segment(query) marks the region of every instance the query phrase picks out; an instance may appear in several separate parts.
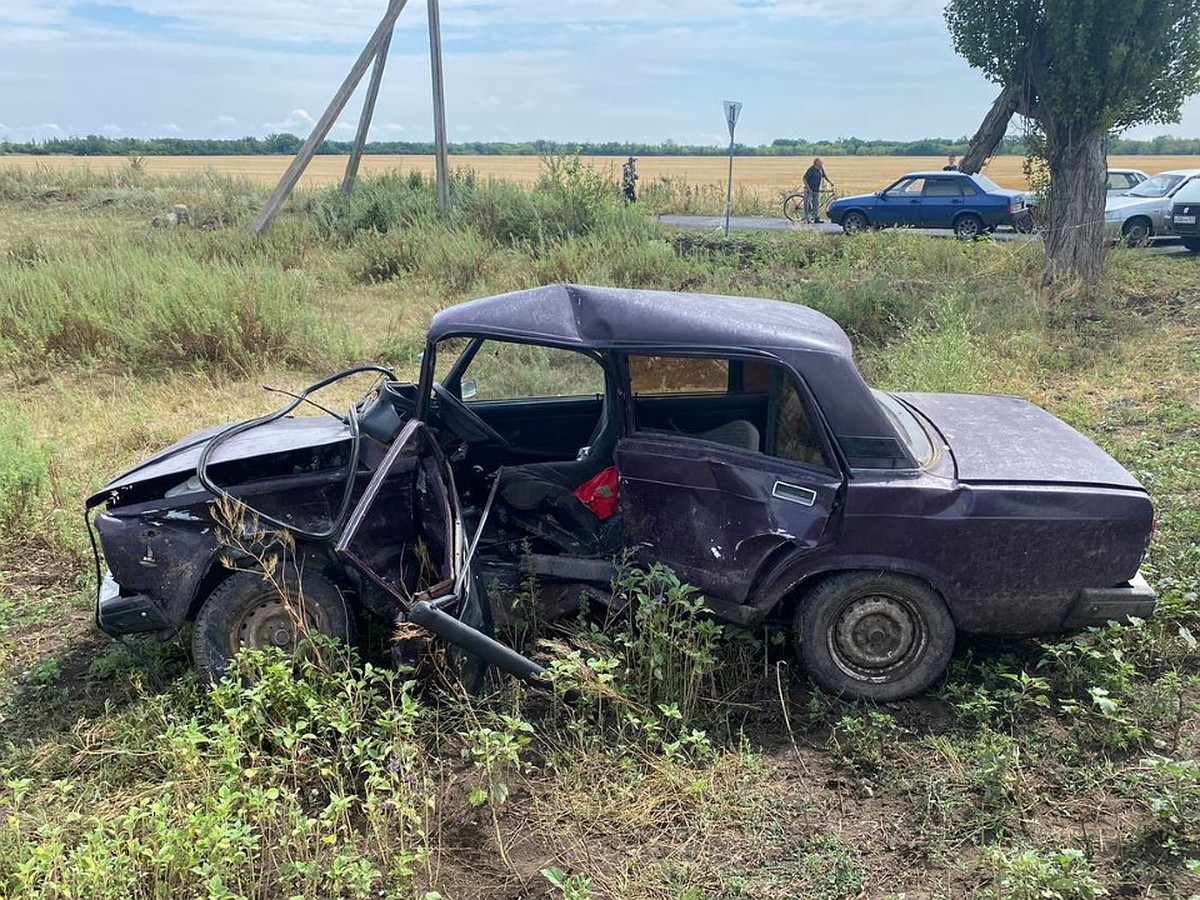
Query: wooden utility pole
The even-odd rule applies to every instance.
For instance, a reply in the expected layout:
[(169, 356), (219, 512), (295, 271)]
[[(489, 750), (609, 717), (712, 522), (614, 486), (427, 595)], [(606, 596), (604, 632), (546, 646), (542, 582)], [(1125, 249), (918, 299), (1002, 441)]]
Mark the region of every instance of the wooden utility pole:
[[(353, 188), (366, 142), (369, 129), (392, 38), (390, 30), (376, 53), (374, 64), (356, 134), (355, 143), (346, 170), (341, 189), (343, 197), (349, 196)], [(405, 0), (391, 0), (390, 7), (403, 7)]]
[(387, 11), (328, 107), (315, 126), (310, 136), (287, 169), (268, 200), (251, 225), (252, 234), (261, 234), (272, 221), (327, 135), (359, 83), (367, 68), (378, 55), (385, 41), (389, 42), (397, 19), (408, 0), (392, 0)]
[(437, 199), (439, 214), (444, 219), (449, 213), (448, 154), (446, 134), (444, 89), (439, 9), (437, 0), (428, 0), (428, 22), (430, 46), (436, 161)]

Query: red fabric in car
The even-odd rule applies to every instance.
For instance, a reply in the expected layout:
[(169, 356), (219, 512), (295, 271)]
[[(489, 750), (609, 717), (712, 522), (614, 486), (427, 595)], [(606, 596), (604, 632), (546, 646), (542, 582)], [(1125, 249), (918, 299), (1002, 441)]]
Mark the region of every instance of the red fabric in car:
[(618, 472), (616, 466), (609, 466), (575, 489), (574, 496), (600, 520), (604, 520), (615, 514), (618, 508)]

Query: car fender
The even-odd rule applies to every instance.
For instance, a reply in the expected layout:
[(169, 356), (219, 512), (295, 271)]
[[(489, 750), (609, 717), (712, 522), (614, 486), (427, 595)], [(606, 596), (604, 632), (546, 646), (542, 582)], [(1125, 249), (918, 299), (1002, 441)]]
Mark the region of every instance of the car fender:
[(914, 577), (926, 583), (941, 595), (955, 619), (954, 600), (955, 592), (952, 580), (948, 575), (918, 560), (880, 555), (836, 555), (822, 556), (788, 550), (780, 553), (763, 567), (750, 594), (751, 618), (754, 622), (760, 622), (780, 610), (789, 617), (795, 605), (818, 581), (828, 576), (853, 571), (871, 571), (895, 573)]

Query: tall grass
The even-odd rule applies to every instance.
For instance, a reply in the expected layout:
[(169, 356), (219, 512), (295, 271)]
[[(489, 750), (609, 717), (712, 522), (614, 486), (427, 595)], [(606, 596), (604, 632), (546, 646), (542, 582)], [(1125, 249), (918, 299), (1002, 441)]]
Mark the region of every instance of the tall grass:
[(61, 257), (30, 264), (0, 261), (0, 358), (11, 368), (76, 363), (116, 365), (128, 372), (150, 373), (172, 367), (200, 367), (242, 375), (266, 364), (322, 365), (345, 353), (346, 339), (325, 333), (311, 307), (310, 285), (303, 275), (264, 265), (198, 261), (177, 249), (156, 250), (119, 244), (97, 258)]

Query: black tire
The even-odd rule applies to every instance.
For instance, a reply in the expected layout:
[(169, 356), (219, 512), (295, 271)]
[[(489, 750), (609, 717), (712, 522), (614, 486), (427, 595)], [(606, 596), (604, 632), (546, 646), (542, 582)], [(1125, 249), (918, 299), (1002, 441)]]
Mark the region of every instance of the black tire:
[(789, 222), (798, 223), (803, 220), (804, 200), (803, 193), (798, 192), (787, 195), (783, 202), (783, 210), (785, 217)]
[(866, 216), (860, 212), (856, 211), (852, 211), (845, 214), (842, 221), (842, 226), (845, 234), (851, 235), (860, 233), (866, 230), (869, 226)]
[(1200, 237), (1182, 237), (1181, 241), (1184, 247), (1189, 251), (1195, 253), (1200, 253)]
[(883, 572), (854, 572), (835, 575), (820, 582), (802, 600), (795, 617), (793, 635), (800, 656), (811, 677), (824, 689), (840, 696), (886, 702), (909, 697), (924, 691), (944, 673), (954, 648), (956, 632), (954, 622), (941, 596), (924, 582), (908, 576)]
[(1153, 234), (1153, 226), (1149, 219), (1139, 216), (1126, 221), (1122, 227), (1123, 242), (1128, 246), (1133, 247), (1145, 246)]
[(1033, 233), (1035, 226), (1033, 216), (1031, 212), (1027, 210), (1015, 216), (1013, 224), (1014, 229), (1017, 233), (1024, 234), (1029, 234)]
[(953, 226), (956, 237), (963, 240), (971, 240), (984, 233), (985, 227), (983, 221), (978, 215), (971, 213), (964, 213), (954, 220)]
[(307, 629), (351, 645), (356, 636), (357, 623), (348, 603), (336, 586), (319, 574), (290, 572), (275, 576), (278, 585), (256, 572), (238, 571), (222, 582), (205, 601), (196, 618), (192, 640), (193, 660), (202, 677), (211, 682), (220, 681), (237, 651), (245, 647), (259, 648), (275, 646), (293, 653), (304, 643), (298, 639), (297, 615), (301, 615)]

